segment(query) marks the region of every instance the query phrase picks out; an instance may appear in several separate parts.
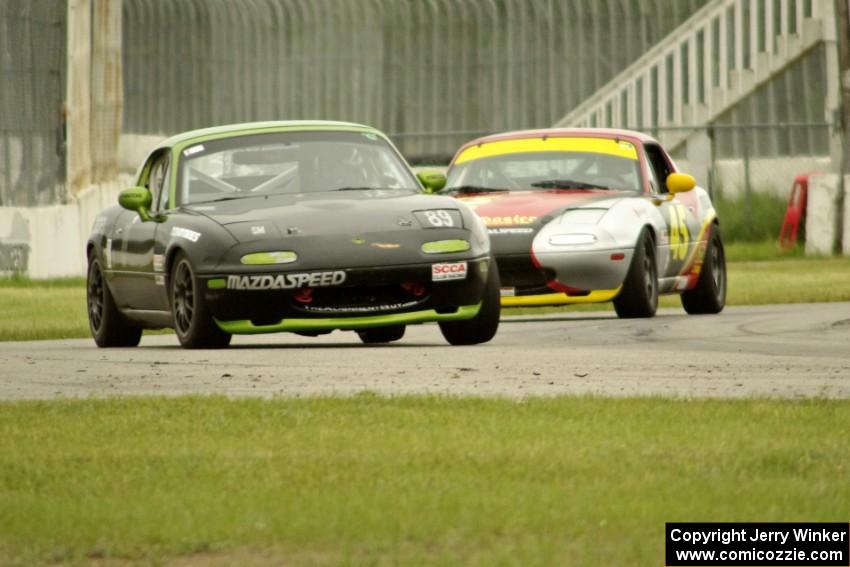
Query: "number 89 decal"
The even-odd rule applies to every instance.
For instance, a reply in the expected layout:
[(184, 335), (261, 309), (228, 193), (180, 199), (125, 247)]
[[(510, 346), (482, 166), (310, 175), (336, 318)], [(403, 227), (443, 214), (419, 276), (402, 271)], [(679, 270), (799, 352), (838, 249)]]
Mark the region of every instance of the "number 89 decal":
[(418, 211), (413, 213), (422, 226), (426, 228), (460, 228), (462, 225), (459, 211), (453, 210), (437, 209), (435, 210)]
[(676, 204), (669, 207), (670, 217), (670, 243), (671, 259), (676, 260), (684, 260), (688, 250), (690, 240), (690, 236), (686, 221), (686, 210), (684, 205), (680, 204)]

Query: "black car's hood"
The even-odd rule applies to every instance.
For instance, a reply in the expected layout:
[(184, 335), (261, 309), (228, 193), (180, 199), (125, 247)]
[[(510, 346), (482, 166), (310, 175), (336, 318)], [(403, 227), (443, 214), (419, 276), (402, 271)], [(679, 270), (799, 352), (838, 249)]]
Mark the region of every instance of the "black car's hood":
[(189, 211), (200, 213), (231, 230), (244, 223), (260, 226), (272, 224), (284, 235), (288, 233), (306, 236), (313, 234), (349, 234), (395, 230), (407, 223), (416, 222), (410, 213), (417, 210), (438, 209), (457, 209), (459, 204), (451, 198), (398, 190), (351, 190), (288, 195), (248, 196), (225, 201), (200, 203), (184, 207)]
[[(186, 213), (200, 215), (225, 228), (239, 243), (228, 249), (209, 270), (228, 272), (247, 269), (239, 263), (242, 255), (256, 251), (283, 250), (294, 252), (298, 258), (296, 262), (285, 265), (287, 269), (299, 271), (338, 268), (372, 267), (431, 262), (435, 259), (421, 251), (423, 242), (434, 240), (459, 239), (469, 240), (472, 245), (470, 251), (443, 255), (439, 258), (457, 259), (480, 256), (487, 251), (487, 242), (469, 235), (469, 226), (424, 227), (412, 212), (433, 209), (465, 209), (460, 213), (464, 221), (474, 218), (462, 203), (448, 197), (429, 195), (413, 191), (353, 190), (319, 193), (247, 197), (217, 202), (200, 203), (182, 208)], [(256, 266), (257, 270), (270, 269), (265, 266)]]

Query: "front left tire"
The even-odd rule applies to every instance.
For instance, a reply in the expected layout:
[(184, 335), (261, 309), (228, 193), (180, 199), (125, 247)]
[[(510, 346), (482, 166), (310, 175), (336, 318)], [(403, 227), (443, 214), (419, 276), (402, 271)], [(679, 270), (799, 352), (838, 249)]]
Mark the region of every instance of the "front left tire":
[(231, 335), (221, 330), (216, 324), (209, 310), (204, 293), (199, 280), (189, 259), (183, 252), (179, 252), (174, 261), (169, 280), (169, 286), (171, 305), (175, 332), (182, 346), (186, 348), (222, 348), (228, 346), (231, 339)]
[(98, 347), (134, 347), (139, 344), (142, 334), (142, 329), (130, 323), (118, 309), (107, 283), (99, 260), (92, 253), (89, 257), (89, 266), (86, 285), (87, 297), (87, 311), (90, 331)]
[(639, 236), (632, 262), (620, 292), (613, 302), (616, 313), (621, 318), (649, 318), (655, 315), (658, 303), (658, 281), (654, 237), (645, 227)]
[(501, 304), (500, 279), (496, 262), (491, 258), (489, 262), (487, 279), (480, 309), (476, 316), (468, 320), (440, 322), (439, 326), (444, 337), (450, 344), (455, 346), (472, 345), (488, 342), (495, 336), (499, 324)]

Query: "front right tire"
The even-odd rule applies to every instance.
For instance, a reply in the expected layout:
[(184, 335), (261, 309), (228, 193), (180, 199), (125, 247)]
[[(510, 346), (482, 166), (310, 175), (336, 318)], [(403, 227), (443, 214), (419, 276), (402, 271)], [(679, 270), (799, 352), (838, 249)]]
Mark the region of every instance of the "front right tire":
[(142, 334), (142, 329), (131, 324), (118, 309), (107, 283), (99, 260), (92, 253), (89, 257), (89, 266), (86, 285), (87, 297), (87, 311), (90, 331), (98, 347), (134, 347), (139, 344)]
[(681, 300), (683, 307), (688, 314), (716, 314), (721, 312), (725, 305), (727, 282), (725, 252), (720, 233), (719, 227), (715, 224), (712, 231), (712, 235), (708, 243), (705, 256), (696, 287), (681, 294)]

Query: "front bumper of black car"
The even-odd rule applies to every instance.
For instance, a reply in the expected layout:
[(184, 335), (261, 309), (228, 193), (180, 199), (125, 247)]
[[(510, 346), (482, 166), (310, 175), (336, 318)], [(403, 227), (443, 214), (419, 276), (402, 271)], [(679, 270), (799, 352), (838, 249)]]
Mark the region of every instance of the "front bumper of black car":
[[(419, 264), (365, 268), (316, 270), (308, 272), (280, 271), (203, 275), (201, 281), (211, 313), (220, 327), (228, 333), (243, 334), (284, 331), (309, 332), (337, 329), (354, 329), (391, 325), (467, 319), (475, 316), (481, 303), (489, 267), (489, 259), (485, 258), (437, 261)], [(447, 266), (445, 275), (435, 275), (434, 265)], [(465, 263), (464, 278), (448, 270), (460, 270), (460, 263)]]

